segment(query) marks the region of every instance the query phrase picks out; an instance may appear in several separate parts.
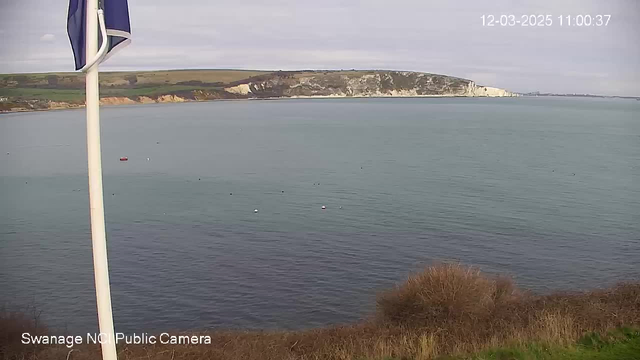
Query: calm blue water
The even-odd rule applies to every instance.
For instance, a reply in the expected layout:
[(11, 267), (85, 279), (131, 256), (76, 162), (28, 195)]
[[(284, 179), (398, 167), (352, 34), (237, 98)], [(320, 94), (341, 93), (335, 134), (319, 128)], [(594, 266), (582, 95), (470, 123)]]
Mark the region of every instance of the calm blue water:
[[(499, 99), (358, 99), (247, 101), (105, 107), (101, 112), (106, 216), (116, 331), (136, 332), (212, 328), (301, 328), (353, 321), (373, 312), (376, 294), (432, 260), (455, 260), (512, 275), (520, 285), (537, 291), (591, 288), (640, 277), (640, 102), (625, 100), (538, 98)], [(74, 331), (95, 331), (96, 321), (88, 211), (84, 110), (0, 115), (0, 304), (35, 304), (49, 325)]]

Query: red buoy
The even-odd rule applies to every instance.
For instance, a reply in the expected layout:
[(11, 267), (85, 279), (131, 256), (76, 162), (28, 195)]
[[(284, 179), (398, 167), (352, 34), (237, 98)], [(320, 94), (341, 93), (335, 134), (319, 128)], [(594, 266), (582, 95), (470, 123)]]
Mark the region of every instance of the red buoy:
[(121, 156), (120, 161), (128, 161), (128, 157), (122, 157)]

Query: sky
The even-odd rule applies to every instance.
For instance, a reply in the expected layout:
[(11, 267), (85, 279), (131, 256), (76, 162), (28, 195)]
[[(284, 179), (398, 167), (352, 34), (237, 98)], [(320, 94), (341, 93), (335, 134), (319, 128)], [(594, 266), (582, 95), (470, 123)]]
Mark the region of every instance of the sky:
[[(481, 85), (498, 87), (518, 92), (586, 93), (609, 95), (640, 96), (640, 1), (630, 0), (601, 1), (597, 0), (477, 1), (379, 0), (300, 0), (294, 1), (272, 0), (129, 0), (133, 41), (130, 45), (101, 65), (101, 71), (205, 68), (281, 70), (318, 69), (376, 69), (420, 71), (468, 78)], [(73, 55), (66, 32), (68, 0), (0, 0), (0, 73), (47, 72), (74, 71)], [(519, 21), (522, 15), (540, 14), (551, 15), (553, 25), (544, 27), (502, 26), (482, 26), (482, 15), (512, 15)], [(608, 26), (570, 27), (560, 25), (558, 16), (590, 15), (594, 19), (598, 15), (611, 15)]]

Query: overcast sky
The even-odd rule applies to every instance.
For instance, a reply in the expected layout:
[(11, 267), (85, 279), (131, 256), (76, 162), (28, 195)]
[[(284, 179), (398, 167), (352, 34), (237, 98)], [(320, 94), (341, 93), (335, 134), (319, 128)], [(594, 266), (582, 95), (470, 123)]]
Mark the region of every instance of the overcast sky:
[[(332, 0), (302, 0), (292, 1), (270, 0), (129, 0), (133, 38), (133, 42), (101, 66), (101, 70), (140, 70), (198, 68), (225, 68), (283, 70), (306, 69), (385, 69), (422, 71), (469, 78), (482, 85), (494, 86), (520, 92), (536, 91), (564, 93), (590, 93), (640, 96), (640, 1), (573, 1), (551, 0), (522, 1)], [(66, 32), (67, 0), (0, 0), (0, 73), (74, 71), (73, 58)], [(553, 25), (549, 27), (482, 27), (482, 14), (489, 15), (514, 14), (518, 20), (524, 14), (548, 14), (553, 16)], [(558, 15), (591, 15), (610, 14), (611, 18), (607, 27), (560, 27)]]

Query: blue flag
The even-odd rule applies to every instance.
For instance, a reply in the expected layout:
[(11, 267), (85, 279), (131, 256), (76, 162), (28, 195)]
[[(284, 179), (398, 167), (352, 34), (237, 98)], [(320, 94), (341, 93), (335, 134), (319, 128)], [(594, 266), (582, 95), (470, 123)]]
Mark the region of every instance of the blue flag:
[[(100, 8), (104, 10), (105, 23), (107, 31), (108, 51), (107, 56), (102, 60), (105, 60), (116, 50), (127, 45), (130, 41), (131, 33), (127, 0), (102, 0)], [(68, 21), (67, 28), (72, 48), (74, 53), (76, 70), (82, 69), (86, 64), (85, 38), (86, 34), (86, 0), (70, 0), (69, 5)], [(99, 48), (104, 40), (100, 36), (99, 43)]]

